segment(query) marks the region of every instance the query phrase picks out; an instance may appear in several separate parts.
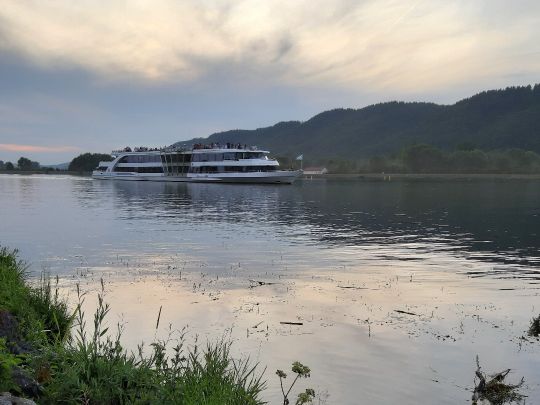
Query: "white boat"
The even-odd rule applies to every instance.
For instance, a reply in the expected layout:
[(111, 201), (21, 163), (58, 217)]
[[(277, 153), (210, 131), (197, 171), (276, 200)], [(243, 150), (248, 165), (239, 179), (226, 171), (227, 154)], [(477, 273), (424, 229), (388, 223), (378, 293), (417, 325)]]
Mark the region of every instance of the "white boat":
[(112, 179), (136, 181), (189, 182), (251, 183), (279, 183), (290, 184), (302, 174), (302, 170), (280, 170), (278, 161), (269, 157), (269, 152), (252, 147), (229, 144), (225, 146), (213, 145), (208, 146), (198, 144), (189, 149), (177, 148), (149, 149), (144, 147), (112, 152), (113, 160), (108, 162), (102, 161), (92, 174), (94, 179)]

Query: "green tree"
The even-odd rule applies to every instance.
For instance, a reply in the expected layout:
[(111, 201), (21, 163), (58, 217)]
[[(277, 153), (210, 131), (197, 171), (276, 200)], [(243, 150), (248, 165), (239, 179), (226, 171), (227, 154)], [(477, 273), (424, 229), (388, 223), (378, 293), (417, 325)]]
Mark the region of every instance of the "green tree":
[(15, 168), (13, 164), (13, 163), (8, 161), (8, 162), (5, 163), (5, 170), (8, 171), (13, 171)]
[(472, 151), (476, 149), (476, 145), (472, 142), (463, 142), (459, 144), (458, 144), (456, 149), (460, 151)]
[(370, 157), (368, 167), (370, 172), (376, 173), (380, 172), (386, 172), (389, 165), (388, 158), (383, 156), (375, 156), (371, 158)]
[(481, 173), (486, 171), (488, 167), (488, 156), (483, 151), (477, 150), (465, 150), (461, 149), (449, 155), (449, 161), (450, 171), (454, 172), (469, 173)]
[(98, 166), (100, 161), (109, 161), (113, 160), (112, 156), (108, 154), (86, 153), (78, 156), (71, 161), (68, 168), (69, 171), (86, 172), (90, 172)]
[(439, 172), (444, 172), (446, 168), (445, 160), (446, 161), (444, 153), (439, 149), (430, 145), (424, 144), (418, 144), (405, 148), (402, 153), (402, 159), (405, 166), (410, 172), (416, 173)]
[(24, 171), (33, 170), (38, 170), (40, 166), (39, 162), (33, 161), (29, 159), (24, 157), (20, 157), (18, 160), (17, 164), (19, 169)]
[(30, 170), (31, 168), (31, 160), (27, 158), (23, 157), (20, 157), (17, 162), (17, 165), (20, 170)]

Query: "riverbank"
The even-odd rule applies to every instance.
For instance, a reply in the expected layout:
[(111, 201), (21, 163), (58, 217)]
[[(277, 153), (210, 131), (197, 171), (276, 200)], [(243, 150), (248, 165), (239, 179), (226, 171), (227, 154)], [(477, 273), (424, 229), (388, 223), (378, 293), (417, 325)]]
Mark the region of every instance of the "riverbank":
[[(103, 300), (103, 295), (98, 295), (98, 305), (93, 317), (93, 322), (89, 328), (82, 307), (85, 296), (79, 291), (79, 301), (74, 311), (70, 311), (68, 304), (58, 295), (58, 290), (46, 277), (36, 286), (29, 286), (25, 279), (25, 265), (17, 258), (17, 252), (2, 248), (0, 252), (0, 358), (0, 392), (8, 392), (19, 397), (30, 398), (44, 404), (66, 402), (94, 404), (121, 403), (229, 404), (263, 404), (260, 395), (266, 384), (257, 368), (246, 360), (237, 361), (230, 357), (230, 343), (223, 339), (203, 347), (184, 348), (183, 333), (172, 348), (169, 340), (152, 342), (145, 351), (141, 343), (138, 353), (127, 353), (121, 344), (122, 325), (118, 325), (117, 334), (112, 333), (106, 325), (106, 318), (110, 308)], [(158, 314), (156, 329), (160, 326)], [(169, 349), (174, 354), (169, 357)]]
[(452, 181), (475, 180), (540, 180), (540, 174), (515, 174), (479, 173), (448, 174), (440, 173), (436, 174), (426, 173), (364, 173), (344, 174), (332, 173), (334, 174), (314, 175), (304, 175), (302, 178), (306, 180), (314, 179), (322, 179), (337, 180), (341, 179), (354, 180), (375, 180), (379, 181), (406, 180), (445, 180)]
[(56, 170), (52, 169), (46, 170), (0, 170), (0, 174), (17, 175), (61, 175), (84, 176), (91, 176), (91, 172), (81, 172), (62, 170)]

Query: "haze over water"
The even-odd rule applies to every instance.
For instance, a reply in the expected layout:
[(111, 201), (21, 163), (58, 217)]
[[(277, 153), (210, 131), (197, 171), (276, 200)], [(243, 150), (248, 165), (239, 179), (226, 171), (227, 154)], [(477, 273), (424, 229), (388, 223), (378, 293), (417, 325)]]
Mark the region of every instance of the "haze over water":
[[(487, 373), (512, 367), (511, 382), (525, 376), (530, 403), (540, 402), (540, 360), (538, 343), (521, 339), (532, 317), (539, 314), (538, 286), (540, 282), (540, 180), (431, 180), (369, 181), (365, 179), (304, 181), (291, 186), (278, 186), (109, 182), (66, 176), (28, 176), (0, 175), (0, 245), (17, 248), (36, 277), (43, 269), (59, 277), (73, 304), (75, 282), (89, 291), (87, 307), (91, 311), (100, 278), (105, 280), (107, 301), (112, 305), (111, 325), (122, 319), (126, 326), (125, 341), (131, 349), (141, 340), (152, 341), (158, 309), (163, 306), (159, 336), (164, 336), (167, 324), (178, 330), (185, 325), (202, 339), (219, 337), (228, 329), (237, 355), (247, 355), (267, 366), (268, 399), (275, 403), (280, 388), (274, 369), (287, 369), (296, 359), (312, 367), (312, 377), (301, 384), (328, 393), (328, 404), (385, 403), (455, 403), (469, 400), (473, 383), (476, 353)], [(303, 322), (301, 326), (282, 325), (282, 321)], [(260, 286), (252, 280), (272, 283)]]

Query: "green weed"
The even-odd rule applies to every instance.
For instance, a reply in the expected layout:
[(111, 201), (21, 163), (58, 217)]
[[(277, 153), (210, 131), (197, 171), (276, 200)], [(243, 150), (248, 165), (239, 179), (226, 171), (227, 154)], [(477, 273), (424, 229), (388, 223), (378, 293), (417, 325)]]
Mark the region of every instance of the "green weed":
[(244, 405), (264, 403), (258, 398), (266, 385), (256, 371), (256, 365), (251, 366), (249, 360), (235, 361), (230, 356), (230, 343), (224, 340), (208, 345), (201, 351), (197, 344), (191, 349), (184, 349), (184, 333), (182, 332), (177, 344), (171, 347), (170, 340), (153, 342), (150, 346), (150, 353), (145, 356), (143, 344), (139, 346), (137, 353), (127, 352), (121, 344), (122, 326), (117, 324), (116, 334), (112, 338), (105, 324), (110, 308), (104, 301), (102, 293), (98, 295), (98, 305), (93, 318), (93, 333), (88, 335), (83, 311), (84, 295), (78, 289), (79, 303), (76, 312), (76, 329), (73, 337), (65, 347), (56, 347), (49, 352), (48, 361), (51, 365), (52, 378), (45, 387), (47, 394), (42, 403), (57, 403), (70, 397), (73, 401), (91, 404), (149, 403), (204, 405), (232, 404)]
[(20, 335), (33, 344), (40, 344), (46, 341), (50, 342), (64, 339), (69, 333), (73, 317), (69, 314), (67, 303), (58, 296), (58, 278), (53, 290), (50, 280), (46, 275), (42, 275), (39, 285), (33, 289), (25, 283), (27, 266), (17, 258), (18, 253), (15, 249), (11, 251), (4, 247), (0, 251), (0, 301), (0, 310), (5, 310), (17, 318)]
[(528, 333), (529, 336), (538, 337), (540, 336), (540, 315), (531, 320), (531, 323), (529, 328)]
[[(280, 380), (280, 384), (283, 397), (283, 405), (289, 405), (290, 401), (288, 397), (292, 389), (296, 383), (299, 378), (309, 378), (311, 372), (310, 368), (297, 361), (292, 364), (292, 371), (297, 375), (286, 392), (282, 382), (287, 378), (287, 374), (281, 370), (277, 370), (276, 373)], [(315, 391), (309, 387), (308, 389), (298, 395), (296, 400), (295, 405), (301, 405), (311, 403), (315, 397)]]

